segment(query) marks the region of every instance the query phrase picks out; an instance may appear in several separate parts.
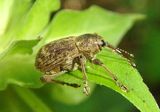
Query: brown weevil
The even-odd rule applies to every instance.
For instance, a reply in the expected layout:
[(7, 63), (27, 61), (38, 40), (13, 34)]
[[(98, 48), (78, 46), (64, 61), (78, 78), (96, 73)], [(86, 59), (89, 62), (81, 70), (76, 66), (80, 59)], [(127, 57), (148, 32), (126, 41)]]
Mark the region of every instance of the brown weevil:
[(118, 48), (114, 48), (112, 45), (105, 41), (104, 41), (102, 37), (96, 34), (82, 34), (84, 35), (76, 36), (72, 36), (53, 41), (43, 46), (39, 51), (36, 58), (35, 65), (37, 69), (41, 71), (41, 72), (45, 74), (41, 77), (41, 80), (48, 83), (53, 82), (64, 84), (75, 87), (79, 87), (79, 85), (78, 84), (74, 84), (61, 81), (54, 80), (55, 78), (56, 77), (66, 72), (72, 71), (78, 69), (82, 71), (84, 84), (84, 92), (87, 96), (89, 93), (90, 89), (88, 85), (87, 76), (85, 68), (85, 65), (87, 60), (92, 63), (98, 65), (102, 67), (108, 72), (110, 76), (113, 80), (122, 90), (127, 91), (128, 91), (127, 87), (121, 83), (119, 81), (115, 75), (108, 69), (106, 65), (103, 64), (100, 60), (96, 58), (96, 54), (101, 51), (104, 47), (112, 49), (115, 52), (122, 55), (123, 56), (128, 60), (131, 65), (135, 67), (135, 64), (129, 59), (134, 55), (132, 55), (127, 52), (123, 50)]

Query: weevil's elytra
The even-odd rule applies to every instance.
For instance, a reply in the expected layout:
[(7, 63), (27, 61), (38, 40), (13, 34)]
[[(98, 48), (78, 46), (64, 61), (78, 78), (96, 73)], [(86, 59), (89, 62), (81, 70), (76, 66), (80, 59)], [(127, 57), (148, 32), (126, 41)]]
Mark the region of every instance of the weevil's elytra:
[(43, 77), (41, 79), (46, 82), (56, 82), (61, 84), (65, 84), (70, 86), (79, 87), (79, 85), (77, 84), (72, 84), (65, 82), (58, 81), (54, 80), (54, 78), (66, 72), (71, 71), (78, 69), (82, 71), (84, 83), (84, 93), (88, 95), (89, 93), (89, 88), (88, 84), (86, 71), (85, 68), (86, 60), (88, 60), (92, 63), (100, 66), (104, 68), (110, 75), (110, 76), (113, 80), (122, 90), (127, 91), (127, 87), (122, 84), (112, 72), (108, 69), (106, 65), (103, 64), (100, 60), (96, 58), (96, 54), (101, 51), (102, 48), (107, 47), (127, 58), (130, 63), (134, 66), (134, 64), (128, 58), (133, 56), (131, 55), (125, 51), (118, 48), (114, 48), (112, 45), (107, 42), (104, 41), (102, 37), (96, 34), (83, 34), (85, 35), (76, 36), (72, 36), (65, 38), (53, 41), (43, 46), (39, 51), (36, 58), (35, 65), (37, 69), (44, 73)]

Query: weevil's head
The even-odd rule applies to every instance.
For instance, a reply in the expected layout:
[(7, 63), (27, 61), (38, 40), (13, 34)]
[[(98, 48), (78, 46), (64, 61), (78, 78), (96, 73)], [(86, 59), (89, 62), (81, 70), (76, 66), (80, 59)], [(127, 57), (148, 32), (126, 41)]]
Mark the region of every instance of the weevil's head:
[(84, 52), (89, 54), (90, 53), (95, 54), (99, 52), (99, 50), (100, 52), (102, 48), (106, 46), (106, 42), (104, 41), (102, 37), (96, 34), (83, 34), (85, 35), (81, 35), (76, 38), (77, 44), (78, 47), (81, 52)]

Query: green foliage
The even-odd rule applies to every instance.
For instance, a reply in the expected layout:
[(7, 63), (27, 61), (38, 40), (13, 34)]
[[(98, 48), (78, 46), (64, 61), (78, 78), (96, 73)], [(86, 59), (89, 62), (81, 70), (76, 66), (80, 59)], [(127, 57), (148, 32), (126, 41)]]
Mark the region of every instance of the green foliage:
[[(24, 110), (23, 107), (27, 110), (31, 110), (37, 112), (44, 111), (48, 112), (51, 111), (49, 107), (41, 101), (31, 89), (27, 89), (26, 87), (33, 88), (39, 88), (43, 86), (39, 79), (42, 74), (35, 69), (34, 64), (36, 54), (38, 49), (43, 45), (53, 40), (62, 38), (66, 36), (73, 35), (78, 35), (86, 33), (97, 33), (104, 37), (105, 40), (108, 41), (114, 45), (118, 44), (122, 38), (122, 37), (133, 24), (137, 20), (143, 18), (143, 15), (133, 14), (119, 14), (109, 11), (103, 9), (97, 6), (93, 6), (86, 10), (82, 11), (63, 10), (58, 12), (50, 23), (50, 13), (59, 9), (59, 4), (60, 4), (58, 0), (45, 0), (47, 1), (39, 0), (35, 1), (33, 5), (32, 0), (18, 0), (11, 3), (10, 4), (6, 13), (9, 15), (5, 16), (8, 21), (5, 21), (3, 27), (4, 31), (0, 38), (0, 59), (0, 90), (6, 90), (1, 93), (0, 99), (3, 95), (7, 95), (3, 99), (7, 108), (13, 111), (19, 111)], [(92, 65), (89, 63), (87, 63), (87, 72), (90, 82), (106, 86), (116, 91), (125, 97), (131, 102), (140, 110), (143, 112), (152, 112), (150, 111), (159, 112), (158, 107), (153, 97), (146, 86), (143, 82), (137, 70), (130, 66), (127, 60), (109, 50), (103, 50), (98, 56), (116, 75), (120, 81), (126, 85), (130, 91), (127, 93), (123, 92), (113, 81), (111, 81), (106, 72), (100, 67)], [(52, 100), (56, 99), (62, 102), (69, 103), (79, 103), (87, 97), (82, 94), (82, 88), (74, 89), (69, 87), (63, 86), (48, 86), (42, 88), (41, 91), (50, 91), (46, 95), (50, 95)], [(63, 75), (57, 78), (57, 80), (63, 80), (69, 82), (74, 82), (82, 84), (82, 76), (79, 70)], [(10, 97), (11, 94), (4, 94), (9, 93), (7, 88), (8, 84), (12, 84), (9, 91), (13, 91), (18, 96), (17, 101), (17, 107), (13, 107), (13, 106), (6, 97)], [(27, 104), (26, 108), (25, 106), (19, 107), (20, 102)], [(40, 35), (43, 37), (41, 41), (39, 41), (38, 37)], [(0, 2), (0, 3), (6, 5), (6, 1)], [(93, 89), (95, 84), (90, 84)], [(3, 110), (7, 111), (4, 107)], [(13, 100), (17, 100), (14, 97)]]

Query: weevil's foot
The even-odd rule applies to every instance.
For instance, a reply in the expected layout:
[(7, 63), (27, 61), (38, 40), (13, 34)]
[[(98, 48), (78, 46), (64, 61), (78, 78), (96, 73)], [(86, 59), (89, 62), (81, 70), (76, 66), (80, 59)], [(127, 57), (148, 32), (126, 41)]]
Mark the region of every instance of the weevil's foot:
[(48, 75), (45, 75), (43, 76), (39, 79), (43, 82), (48, 83), (52, 82), (52, 77)]
[(84, 87), (83, 93), (87, 95), (88, 96), (90, 92), (90, 88), (87, 86), (88, 87)]
[(90, 92), (90, 88), (86, 82), (85, 81), (84, 86), (83, 93), (87, 95), (88, 96)]
[(122, 91), (123, 90), (124, 92), (128, 92), (128, 88), (120, 82), (119, 82), (117, 77), (114, 76), (113, 79), (116, 83), (116, 85), (120, 87)]
[(118, 87), (119, 86), (121, 89), (122, 90), (125, 92), (128, 92), (129, 91), (127, 87), (121, 83), (117, 81), (116, 83)]
[(131, 62), (131, 66), (135, 68), (136, 68), (136, 64), (133, 62)]

